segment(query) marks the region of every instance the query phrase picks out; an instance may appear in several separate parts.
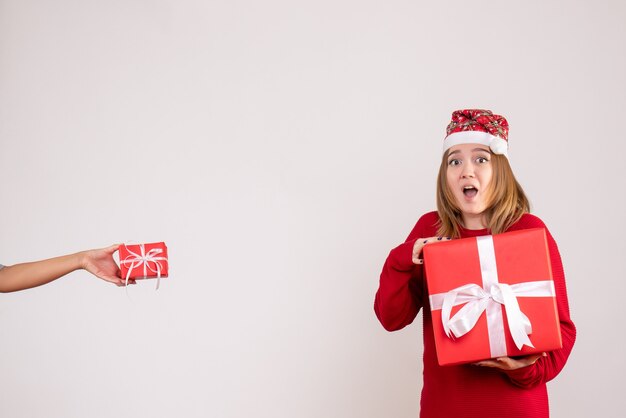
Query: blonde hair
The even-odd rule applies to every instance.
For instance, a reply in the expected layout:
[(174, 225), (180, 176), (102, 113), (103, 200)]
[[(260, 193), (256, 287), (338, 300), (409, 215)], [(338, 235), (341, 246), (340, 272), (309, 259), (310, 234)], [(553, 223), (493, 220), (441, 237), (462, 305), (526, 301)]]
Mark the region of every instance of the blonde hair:
[[(530, 212), (530, 204), (521, 186), (516, 180), (506, 156), (491, 153), (491, 162), (493, 171), (491, 180), (487, 190), (487, 207), (485, 213), (487, 227), (491, 234), (502, 233), (521, 218), (523, 214)], [(460, 237), (460, 227), (462, 223), (462, 214), (454, 196), (447, 183), (447, 159), (449, 151), (446, 151), (442, 159), (437, 179), (437, 207), (439, 218), (437, 235), (455, 238)]]

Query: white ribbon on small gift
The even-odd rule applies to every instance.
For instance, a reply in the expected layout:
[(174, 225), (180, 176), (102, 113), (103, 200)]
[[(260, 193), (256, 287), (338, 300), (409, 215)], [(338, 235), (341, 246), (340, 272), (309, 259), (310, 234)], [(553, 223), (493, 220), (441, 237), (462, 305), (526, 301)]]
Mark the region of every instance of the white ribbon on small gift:
[[(164, 250), (160, 248), (155, 248), (150, 250), (146, 253), (144, 244), (139, 244), (140, 249), (140, 253), (138, 253), (131, 251), (125, 243), (124, 245), (129, 254), (129, 255), (122, 260), (120, 260), (120, 263), (125, 265), (128, 269), (125, 280), (125, 285), (128, 286), (128, 282), (131, 274), (134, 269), (143, 266), (143, 276), (148, 277), (148, 271), (156, 274), (157, 280), (156, 289), (158, 290), (160, 284), (161, 272), (163, 268), (161, 261), (167, 262), (167, 257), (159, 256)], [(150, 263), (154, 264), (155, 268), (154, 269)]]
[[(491, 357), (507, 356), (504, 322), (502, 314), (502, 305), (506, 311), (510, 332), (517, 348), (521, 350), (524, 345), (534, 347), (528, 337), (532, 332), (532, 326), (530, 320), (520, 309), (517, 297), (555, 297), (554, 285), (552, 280), (526, 282), (509, 285), (498, 281), (496, 258), (492, 235), (476, 237), (477, 242), (483, 286), (471, 283), (456, 288), (444, 293), (435, 294), (430, 296), (431, 311), (441, 309), (442, 324), (446, 335), (450, 338), (463, 336), (473, 328), (484, 311), (486, 315)], [(454, 316), (450, 317), (453, 306), (465, 304)]]

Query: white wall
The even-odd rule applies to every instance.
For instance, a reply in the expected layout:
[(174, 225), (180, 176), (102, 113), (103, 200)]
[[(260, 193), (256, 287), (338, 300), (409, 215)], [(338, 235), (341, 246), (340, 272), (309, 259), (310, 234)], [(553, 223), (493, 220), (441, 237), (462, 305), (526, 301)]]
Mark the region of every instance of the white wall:
[(411, 1), (235, 1), (149, 0), (71, 1), (0, 0), (0, 263), (13, 264), (122, 241), (166, 241), (170, 249), (171, 275), (155, 293), (152, 280), (130, 288), (128, 293), (80, 272), (45, 287), (0, 296), (0, 417), (28, 417), (413, 417), (417, 415), (421, 380), (421, 316), (405, 330), (390, 335), (378, 324), (372, 309), (380, 269), (389, 250), (403, 240), (421, 213), (434, 209), (434, 183), (445, 127), (453, 110), (465, 107), (487, 107), (509, 118), (512, 163), (532, 202), (558, 241), (566, 269), (572, 314), (580, 333), (568, 367), (550, 385), (552, 417), (617, 417), (626, 407), (621, 384), (625, 369), (622, 319), (624, 315), (624, 136), (621, 125), (626, 107), (626, 6), (620, 1), (435, 2)]

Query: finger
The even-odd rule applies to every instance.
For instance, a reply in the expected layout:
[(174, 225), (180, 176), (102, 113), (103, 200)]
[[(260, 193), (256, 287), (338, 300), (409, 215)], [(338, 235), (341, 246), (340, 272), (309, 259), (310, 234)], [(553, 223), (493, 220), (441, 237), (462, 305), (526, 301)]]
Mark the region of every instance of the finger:
[[(108, 276), (98, 276), (98, 277), (107, 282), (112, 283), (119, 287), (124, 286), (126, 285), (126, 281), (123, 279), (119, 277), (112, 276), (106, 275)], [(135, 279), (129, 279), (128, 284), (136, 284)]]
[(517, 361), (508, 357), (501, 357), (496, 359), (496, 361), (498, 364), (510, 369), (516, 367), (515, 362)]
[(435, 243), (440, 242), (450, 241), (451, 237), (430, 237), (428, 238), (419, 238), (417, 239), (413, 248), (413, 256), (416, 260), (422, 252), (422, 250), (426, 245)]
[(424, 245), (436, 243), (441, 242), (450, 241), (451, 239), (451, 237), (442, 237), (434, 236), (432, 237), (426, 238), (421, 240), (421, 243)]
[(433, 237), (423, 238), (419, 238), (416, 242), (414, 246), (413, 251), (412, 262), (415, 264), (423, 264), (423, 260), (419, 258), (425, 245), (440, 242), (444, 242), (452, 239), (449, 237), (439, 237), (435, 236)]
[(485, 360), (475, 363), (473, 363), (474, 365), (482, 367), (491, 367), (500, 368), (503, 366), (497, 362), (493, 360)]
[(98, 277), (106, 281), (113, 282), (123, 282), (123, 281), (120, 277), (116, 276), (108, 275), (100, 275), (96, 277)]
[(531, 355), (526, 357), (519, 360), (520, 362), (526, 364), (524, 365), (529, 365), (534, 364), (541, 356), (542, 358), (542, 354), (538, 354), (534, 355)]
[(424, 246), (430, 244), (440, 242), (448, 241), (452, 238), (446, 237), (441, 237), (433, 236), (435, 237), (421, 238), (417, 239), (416, 242), (414, 249), (414, 256), (418, 256), (421, 252)]
[(106, 252), (112, 254), (120, 248), (118, 247), (122, 244), (112, 244), (104, 249), (105, 251)]
[(529, 366), (535, 363), (542, 355), (541, 353), (536, 355), (532, 355), (518, 359), (514, 359), (507, 357), (498, 358), (497, 361), (501, 363), (504, 367), (510, 370), (517, 369)]

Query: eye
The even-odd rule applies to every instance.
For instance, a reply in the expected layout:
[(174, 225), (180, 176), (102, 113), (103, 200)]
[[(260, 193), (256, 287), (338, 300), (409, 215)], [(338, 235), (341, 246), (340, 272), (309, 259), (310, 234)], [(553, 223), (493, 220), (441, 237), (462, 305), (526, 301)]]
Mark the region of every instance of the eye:
[(460, 160), (456, 159), (453, 159), (448, 162), (449, 167), (450, 166), (457, 166), (461, 163)]
[(478, 157), (476, 160), (479, 164), (483, 164), (489, 161), (490, 160), (485, 157)]

